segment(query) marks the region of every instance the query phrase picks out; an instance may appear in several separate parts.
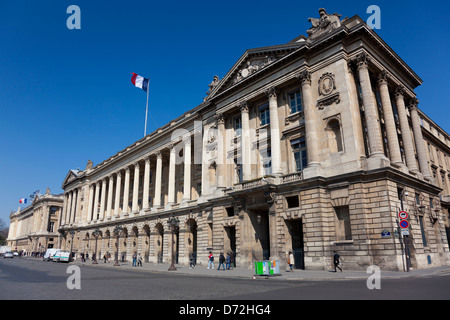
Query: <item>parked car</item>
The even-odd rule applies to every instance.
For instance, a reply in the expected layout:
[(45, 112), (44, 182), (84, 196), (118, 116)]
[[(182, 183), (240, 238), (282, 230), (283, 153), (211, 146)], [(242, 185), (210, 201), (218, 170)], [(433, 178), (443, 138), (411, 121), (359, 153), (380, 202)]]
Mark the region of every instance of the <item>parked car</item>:
[(13, 258), (14, 256), (12, 252), (11, 251), (7, 251), (9, 252), (5, 252), (3, 255), (3, 258)]
[(59, 262), (60, 254), (61, 250), (57, 249), (53, 255), (52, 257), (52, 261), (55, 262)]

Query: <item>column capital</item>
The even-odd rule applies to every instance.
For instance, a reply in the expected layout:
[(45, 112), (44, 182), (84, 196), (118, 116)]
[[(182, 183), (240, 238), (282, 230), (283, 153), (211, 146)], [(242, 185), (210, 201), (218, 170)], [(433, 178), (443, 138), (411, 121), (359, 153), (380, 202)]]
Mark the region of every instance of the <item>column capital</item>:
[(403, 97), (405, 92), (405, 87), (401, 85), (397, 86), (397, 87), (395, 91), (395, 98)]
[(150, 163), (150, 156), (146, 156), (144, 159), (145, 163), (148, 164)]
[(133, 163), (133, 166), (138, 169), (139, 169), (139, 165), (140, 167), (139, 162), (140, 161), (136, 161), (137, 162)]
[(276, 100), (277, 96), (277, 92), (276, 88), (272, 86), (272, 87), (269, 88), (264, 91), (264, 92), (267, 96), (269, 99), (273, 99), (275, 98)]
[(359, 53), (354, 60), (356, 67), (358, 70), (362, 68), (368, 68), (368, 65), (371, 59), (369, 55), (367, 53), (363, 52)]
[(129, 174), (130, 173), (130, 169), (131, 168), (127, 167), (124, 169), (126, 174)]
[(238, 106), (241, 111), (241, 113), (245, 113), (243, 112), (248, 113), (249, 111), (249, 107), (247, 101), (242, 101), (244, 102), (241, 102)]
[(225, 120), (225, 118), (223, 114), (224, 113), (217, 113), (215, 116), (216, 120), (218, 124), (224, 124)]
[(157, 151), (156, 154), (157, 159), (162, 159), (162, 155), (161, 151)]
[(386, 70), (383, 70), (379, 72), (377, 76), (377, 80), (378, 86), (380, 86), (384, 84), (388, 84), (387, 83), (388, 78)]
[(121, 177), (121, 172), (120, 169), (117, 173), (116, 171), (116, 176), (119, 177)]
[(419, 100), (415, 97), (414, 97), (409, 101), (408, 105), (408, 109), (410, 110), (415, 109), (417, 109), (419, 102)]
[(297, 74), (297, 79), (300, 81), (301, 85), (306, 84), (312, 85), (311, 84), (311, 73), (307, 70), (303, 70), (298, 76)]

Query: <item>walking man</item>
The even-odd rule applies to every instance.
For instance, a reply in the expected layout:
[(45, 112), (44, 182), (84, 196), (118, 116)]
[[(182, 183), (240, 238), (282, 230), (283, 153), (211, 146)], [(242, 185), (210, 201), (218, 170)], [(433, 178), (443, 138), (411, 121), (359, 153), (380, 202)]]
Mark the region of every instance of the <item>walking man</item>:
[(339, 267), (340, 262), (340, 258), (339, 254), (335, 251), (334, 252), (333, 258), (334, 268), (334, 272), (337, 272), (336, 268), (338, 268), (342, 273), (342, 271), (341, 267)]

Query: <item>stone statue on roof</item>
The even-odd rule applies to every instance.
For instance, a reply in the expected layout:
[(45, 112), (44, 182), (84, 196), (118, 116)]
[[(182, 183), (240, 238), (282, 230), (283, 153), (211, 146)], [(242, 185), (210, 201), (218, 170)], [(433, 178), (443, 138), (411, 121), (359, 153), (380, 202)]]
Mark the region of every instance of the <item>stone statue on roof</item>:
[(309, 39), (313, 40), (321, 36), (329, 33), (341, 26), (341, 15), (336, 13), (332, 14), (328, 14), (324, 8), (319, 9), (320, 18), (309, 18), (308, 21), (312, 23), (312, 26), (307, 32), (309, 36)]

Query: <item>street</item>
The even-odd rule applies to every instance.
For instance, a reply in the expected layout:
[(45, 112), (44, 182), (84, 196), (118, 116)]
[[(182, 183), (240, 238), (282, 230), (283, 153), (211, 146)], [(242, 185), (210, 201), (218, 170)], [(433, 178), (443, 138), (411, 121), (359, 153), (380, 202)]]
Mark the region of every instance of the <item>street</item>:
[(348, 280), (311, 281), (268, 279), (248, 279), (227, 277), (178, 274), (169, 272), (153, 272), (136, 269), (114, 268), (103, 268), (90, 265), (82, 266), (64, 263), (44, 262), (38, 259), (13, 258), (15, 259), (0, 259), (0, 300), (192, 300), (255, 301), (268, 303), (278, 300), (410, 300), (418, 299), (425, 300), (448, 300), (450, 296), (450, 276), (449, 272), (423, 277), (411, 277), (395, 279), (381, 279), (381, 289), (368, 289), (365, 279)]

